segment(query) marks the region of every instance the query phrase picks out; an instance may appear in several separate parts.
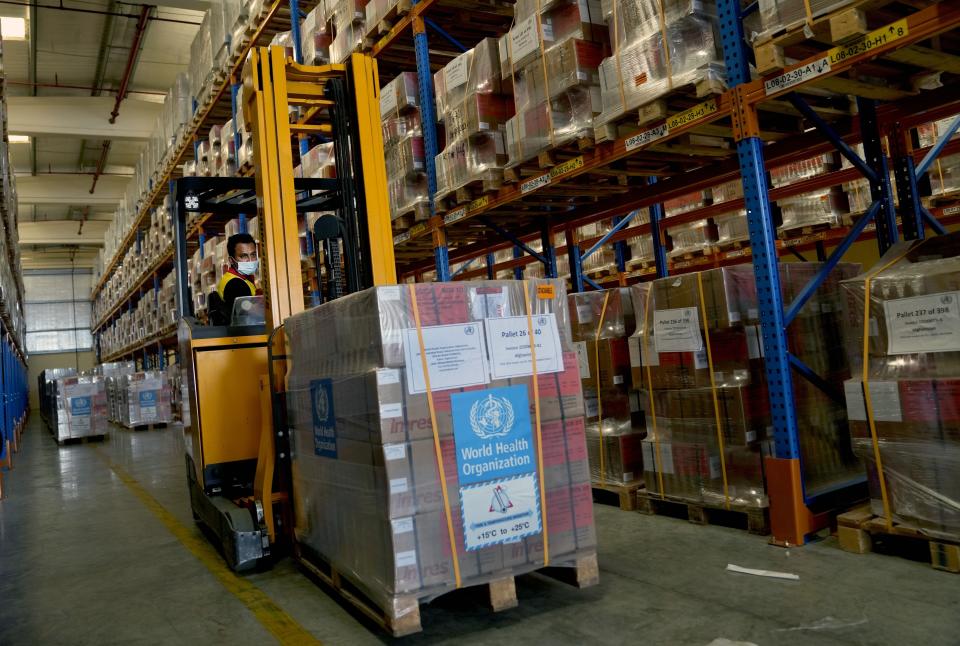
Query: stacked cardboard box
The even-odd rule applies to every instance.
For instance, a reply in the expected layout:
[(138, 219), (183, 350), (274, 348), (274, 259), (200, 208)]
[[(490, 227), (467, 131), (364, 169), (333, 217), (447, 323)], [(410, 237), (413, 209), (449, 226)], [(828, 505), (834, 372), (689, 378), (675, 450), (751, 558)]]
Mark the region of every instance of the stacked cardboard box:
[[(645, 441), (646, 484), (654, 492), (716, 504), (767, 505), (761, 459), (770, 431), (771, 422), (758, 321), (757, 296), (752, 266), (737, 266), (657, 280), (648, 286), (635, 286), (634, 301), (637, 308), (638, 332), (630, 343), (633, 386), (644, 393), (649, 439)], [(798, 377), (794, 386), (806, 491), (809, 495), (850, 479), (859, 467), (852, 453), (844, 446), (849, 436), (841, 406)], [(849, 371), (840, 349), (843, 345), (838, 282), (835, 278), (823, 286), (803, 309), (788, 331), (788, 349), (837, 389)], [(790, 304), (821, 265), (813, 263), (781, 264), (781, 285), (784, 301)], [(851, 275), (856, 267), (842, 265), (840, 275)]]
[(852, 0), (759, 0), (759, 13), (762, 31), (759, 37), (766, 38), (770, 35), (797, 27), (802, 27), (806, 21), (819, 17), (847, 5), (852, 4)]
[(603, 112), (594, 120), (597, 127), (606, 124), (665, 95), (675, 88), (707, 80), (723, 83), (725, 76), (718, 31), (716, 3), (711, 0), (603, 0), (603, 16), (608, 25), (614, 54), (603, 60), (599, 70)]
[(425, 168), (425, 150), (421, 127), (419, 92), (416, 74), (412, 72), (403, 72), (381, 89), (380, 112), (383, 123), (383, 137), (386, 160), (388, 191), (392, 220), (411, 212), (419, 215), (418, 220), (429, 216), (429, 201)]
[[(413, 301), (408, 286), (380, 287), (353, 294), (292, 317), (285, 322), (293, 359), (287, 379), (296, 534), (305, 554), (318, 553), (390, 613), (403, 613), (419, 599), (429, 599), (456, 587), (456, 566), (462, 587), (537, 569), (545, 563), (542, 514), (546, 516), (550, 564), (566, 565), (595, 549), (589, 473), (583, 426), (583, 402), (569, 328), (564, 287), (559, 281), (478, 282), (415, 284)], [(537, 377), (541, 421), (538, 445), (529, 328), (536, 339)], [(431, 415), (422, 360), (427, 362), (435, 414)], [(526, 317), (525, 287), (529, 295), (531, 318)]]
[(40, 407), (40, 414), (51, 431), (56, 424), (57, 398), (57, 383), (59, 379), (76, 375), (77, 371), (73, 368), (49, 368), (42, 371), (38, 376), (38, 395)]
[(438, 118), (443, 123), (446, 137), (446, 147), (435, 157), (437, 173), (437, 199), (442, 199), (449, 194), (473, 182), (482, 181), (488, 186), (499, 185), (507, 159), (504, 144), (504, 130), (507, 120), (513, 113), (511, 98), (503, 94), (499, 72), (500, 60), (496, 39), (486, 38), (472, 49), (462, 54), (434, 75), (434, 85)]
[(325, 16), (325, 2), (320, 2), (316, 7), (306, 14), (300, 27), (301, 43), (301, 49), (304, 64), (311, 65), (322, 65), (330, 62), (330, 55), (329, 50), (332, 38)]
[(103, 377), (106, 385), (108, 418), (112, 421), (120, 421), (120, 387), (122, 375), (136, 372), (136, 367), (135, 362), (129, 361), (127, 362), (109, 362), (98, 365), (95, 369), (95, 373)]
[[(874, 514), (885, 516), (886, 511), (880, 484), (882, 479), (892, 520), (912, 524), (927, 532), (956, 540), (960, 534), (960, 355), (960, 234), (952, 234), (894, 245), (872, 270), (842, 283), (846, 297), (846, 319), (851, 322), (848, 351), (854, 377), (844, 385), (855, 451), (866, 460)], [(864, 393), (868, 389), (871, 407), (867, 407)], [(869, 335), (864, 346), (864, 327)]]
[(171, 390), (165, 373), (160, 371), (129, 372), (120, 377), (119, 422), (130, 428), (140, 425), (153, 424), (164, 424), (173, 422), (171, 406)]
[(673, 226), (666, 228), (666, 233), (670, 242), (669, 256), (674, 257), (697, 253), (707, 253), (717, 241), (717, 230), (709, 219), (705, 219)]
[(616, 289), (570, 294), (569, 301), (573, 336), (579, 359), (586, 414), (586, 432), (592, 482), (599, 484), (627, 484), (641, 479), (643, 471), (641, 440), (647, 435), (644, 419), (630, 391), (630, 367), (628, 338), (636, 329), (630, 289)]
[(61, 377), (55, 381), (55, 410), (51, 420), (51, 432), (58, 441), (74, 438), (106, 434), (109, 429), (107, 413), (107, 399), (104, 378), (98, 375), (83, 375), (77, 376)]
[(507, 149), (510, 166), (522, 163), (549, 149), (592, 135), (594, 115), (600, 112), (599, 65), (609, 51), (607, 35), (602, 23), (599, 0), (563, 0), (547, 3), (531, 0), (522, 0), (514, 6), (514, 28), (499, 41), (501, 74), (505, 84), (513, 87), (515, 115), (506, 123)]

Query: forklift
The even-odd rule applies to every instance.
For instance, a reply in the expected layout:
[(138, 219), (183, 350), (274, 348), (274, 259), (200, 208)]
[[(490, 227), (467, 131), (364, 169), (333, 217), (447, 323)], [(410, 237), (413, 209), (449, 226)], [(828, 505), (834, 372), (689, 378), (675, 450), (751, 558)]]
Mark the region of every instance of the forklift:
[[(266, 567), (293, 545), (291, 467), (284, 395), (287, 356), (283, 321), (305, 309), (304, 278), (298, 232), (298, 215), (322, 212), (312, 231), (316, 249), (314, 259), (321, 302), (374, 286), (396, 283), (381, 127), (377, 63), (368, 56), (354, 53), (344, 65), (307, 66), (294, 62), (280, 46), (253, 49), (243, 73), (244, 92), (243, 113), (253, 137), (254, 177), (185, 177), (170, 182), (175, 241), (174, 268), (177, 277), (178, 347), (183, 378), (185, 459), (192, 511), (196, 520), (218, 546), (229, 566), (237, 572)], [(195, 315), (187, 268), (192, 237), (202, 228), (212, 228), (244, 213), (258, 215), (263, 299), (262, 320), (234, 316), (222, 326)], [(294, 178), (294, 150), (308, 141), (333, 142), (337, 178)]]

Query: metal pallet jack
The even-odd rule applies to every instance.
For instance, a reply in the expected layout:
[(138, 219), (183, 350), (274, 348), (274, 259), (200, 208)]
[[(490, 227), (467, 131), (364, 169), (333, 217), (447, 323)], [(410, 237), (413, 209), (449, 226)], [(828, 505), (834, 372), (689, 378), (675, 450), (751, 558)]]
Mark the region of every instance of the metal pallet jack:
[[(286, 57), (282, 48), (255, 48), (244, 71), (245, 99), (243, 110), (252, 130), (255, 178), (185, 177), (172, 182), (179, 353), (184, 385), (184, 425), (187, 475), (193, 515), (219, 545), (229, 566), (238, 572), (270, 564), (279, 547), (292, 544), (290, 465), (283, 386), (286, 367), (284, 320), (304, 309), (304, 288), (298, 232), (297, 214), (325, 212), (315, 226), (322, 297), (328, 299), (376, 285), (396, 283), (379, 108), (379, 89), (376, 61), (355, 53), (345, 65), (303, 66)], [(265, 302), (263, 324), (207, 325), (195, 316), (188, 272), (189, 234), (198, 223), (187, 221), (192, 212), (208, 229), (240, 214), (258, 214), (262, 280)], [(292, 147), (304, 139), (319, 137), (333, 142), (338, 173), (335, 179), (294, 179)], [(291, 107), (297, 108), (297, 120), (291, 123)]]

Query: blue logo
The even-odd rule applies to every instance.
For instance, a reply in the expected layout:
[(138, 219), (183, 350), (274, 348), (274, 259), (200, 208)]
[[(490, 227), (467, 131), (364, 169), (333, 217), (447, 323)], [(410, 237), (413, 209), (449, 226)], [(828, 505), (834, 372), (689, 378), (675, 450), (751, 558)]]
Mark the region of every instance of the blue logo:
[(139, 394), (139, 403), (141, 407), (156, 407), (156, 391), (141, 391)]
[(459, 481), (462, 486), (537, 472), (532, 434), (527, 387), (523, 385), (451, 394), (451, 399)]
[(310, 389), (315, 455), (336, 459), (337, 455), (336, 430), (336, 421), (333, 403), (332, 380), (328, 379), (311, 380)]
[(92, 404), (92, 399), (88, 396), (84, 396), (82, 397), (74, 397), (70, 399), (71, 407), (71, 414), (75, 416), (88, 416), (91, 414)]

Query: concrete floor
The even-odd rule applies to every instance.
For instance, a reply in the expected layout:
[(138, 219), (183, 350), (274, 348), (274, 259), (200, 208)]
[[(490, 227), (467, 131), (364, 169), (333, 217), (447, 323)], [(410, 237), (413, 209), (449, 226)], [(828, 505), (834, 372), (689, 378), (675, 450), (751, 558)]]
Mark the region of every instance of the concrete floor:
[[(444, 597), (423, 609), (424, 632), (404, 641), (413, 644), (470, 643), (687, 644), (702, 646), (727, 640), (767, 644), (960, 644), (960, 577), (900, 557), (842, 553), (833, 537), (800, 549), (785, 550), (766, 545), (764, 539), (733, 529), (695, 526), (680, 520), (636, 514), (597, 504), (601, 585), (581, 591), (536, 574), (517, 578), (519, 608), (495, 615), (484, 608), (477, 594), (467, 591)], [(5, 480), (8, 497), (0, 503), (0, 644), (90, 644), (271, 643), (274, 639), (257, 612), (237, 596), (180, 539), (203, 537), (192, 522), (185, 482), (180, 434), (174, 429), (136, 433), (116, 428), (106, 443), (58, 448), (35, 415), (25, 433), (23, 449)], [(340, 645), (371, 644), (392, 641), (361, 620), (285, 561), (270, 571), (246, 576), (243, 584), (268, 599), (320, 642)], [(766, 579), (725, 572), (727, 563), (799, 574), (799, 582)], [(138, 485), (166, 509), (167, 525), (134, 493)], [(179, 538), (168, 528), (171, 521), (182, 525)]]

